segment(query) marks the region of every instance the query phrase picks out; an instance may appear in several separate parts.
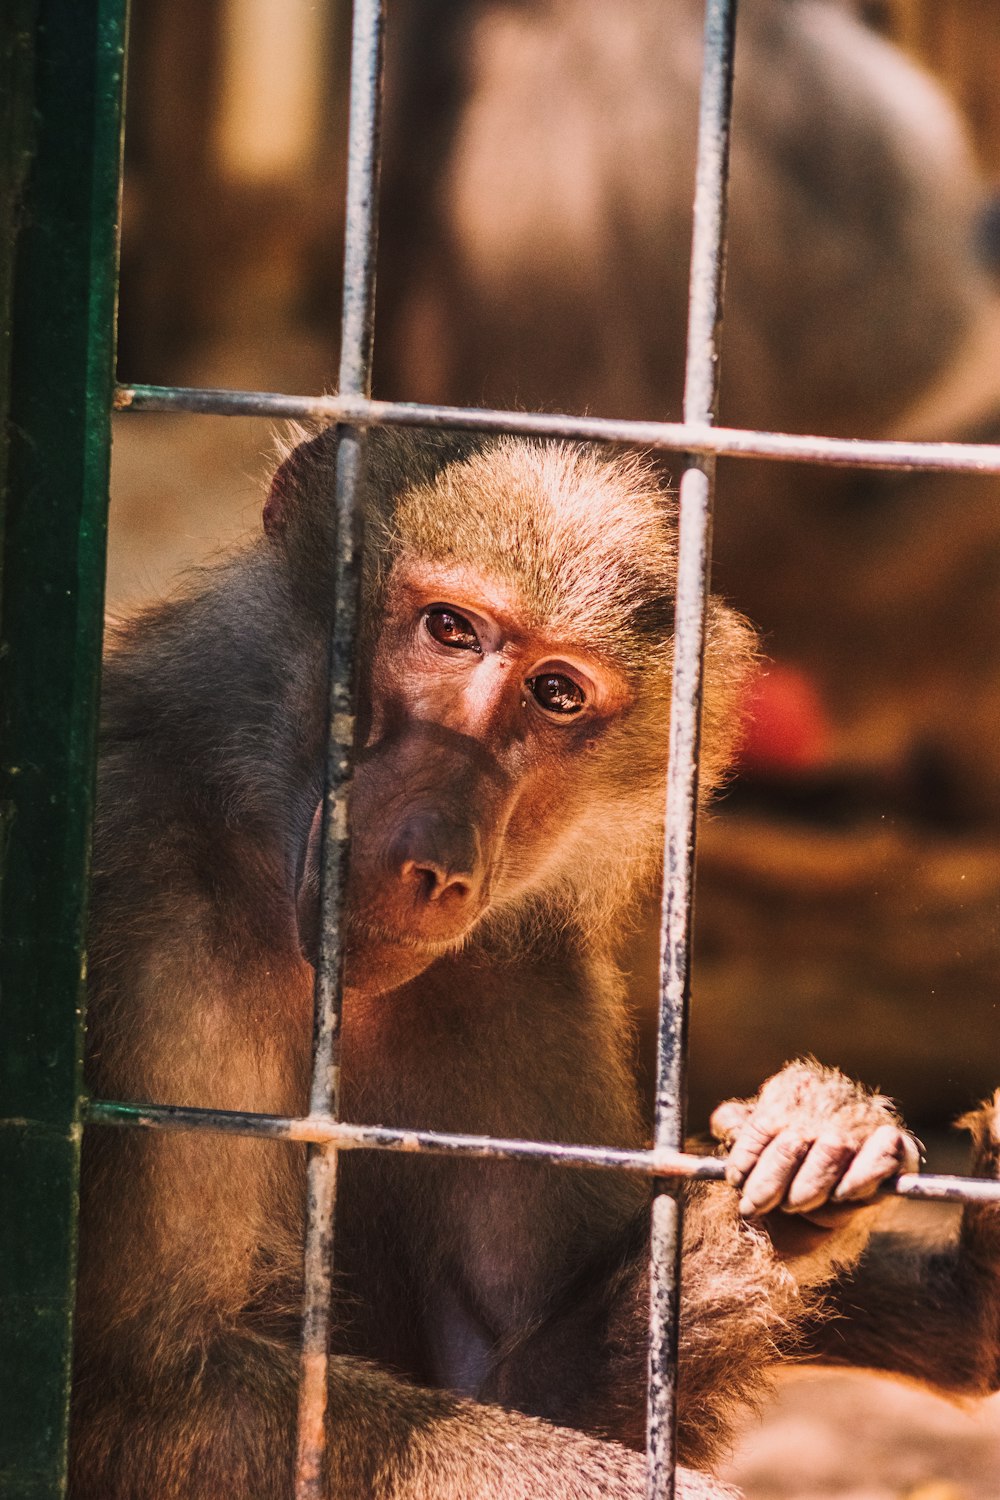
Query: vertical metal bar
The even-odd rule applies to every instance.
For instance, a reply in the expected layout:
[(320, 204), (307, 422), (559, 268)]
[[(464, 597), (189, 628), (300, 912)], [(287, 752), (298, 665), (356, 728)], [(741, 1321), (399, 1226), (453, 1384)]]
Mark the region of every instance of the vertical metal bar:
[[(679, 1149), (683, 1143), (686, 1103), (686, 1068), (695, 841), (705, 625), (711, 550), (711, 520), (715, 458), (690, 459), (680, 484), (680, 519), (661, 926), (660, 1011), (655, 1123), (655, 1145)], [(725, 261), (725, 233), (736, 0), (709, 0), (706, 5), (691, 265), (684, 420), (713, 423), (717, 415), (719, 355)], [(677, 1370), (682, 1216), (679, 1185), (659, 1180), (654, 1187), (651, 1238), (651, 1286), (647, 1494), (650, 1500), (673, 1500), (675, 1491)]]
[(126, 0), (16, 0), (0, 9), (0, 311), (10, 315), (0, 356), (0, 487), (3, 507), (2, 612), (0, 623), (0, 975), (0, 1376), (0, 1488), (9, 1500), (53, 1500), (64, 1494), (79, 1157), (85, 913), (102, 618), (117, 276), (117, 235)]
[[(321, 939), (316, 973), (313, 1072), (309, 1113), (337, 1115), (339, 1102), (339, 1055), (343, 968), (342, 919), (346, 889), (349, 848), (348, 811), (355, 727), (356, 648), (362, 541), (358, 500), (364, 462), (364, 434), (354, 427), (338, 428), (335, 506), (336, 512), (335, 605), (330, 654), (329, 724), (325, 791), (322, 816), (320, 887)], [(371, 395), (384, 13), (383, 0), (355, 0), (352, 39), (344, 279), (339, 383), (342, 394)], [(336, 1147), (312, 1145), (308, 1151), (305, 1274), (296, 1484), (296, 1500), (319, 1500), (325, 1492), (326, 1415), (337, 1159)]]

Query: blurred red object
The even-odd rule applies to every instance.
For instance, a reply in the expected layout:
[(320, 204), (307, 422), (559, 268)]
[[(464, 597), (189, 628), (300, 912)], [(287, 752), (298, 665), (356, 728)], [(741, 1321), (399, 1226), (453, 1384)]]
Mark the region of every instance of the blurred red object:
[(741, 770), (767, 774), (814, 772), (829, 763), (833, 738), (833, 728), (822, 697), (813, 677), (803, 669), (786, 663), (771, 662), (750, 685), (743, 707), (744, 731), (738, 759)]

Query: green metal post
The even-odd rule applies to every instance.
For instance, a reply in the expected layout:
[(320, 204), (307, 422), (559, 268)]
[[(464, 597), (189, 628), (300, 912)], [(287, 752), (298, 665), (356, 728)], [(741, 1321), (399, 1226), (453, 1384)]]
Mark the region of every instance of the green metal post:
[(2, 526), (0, 585), (0, 1279), (0, 1492), (6, 1500), (53, 1500), (64, 1494), (79, 1155), (85, 916), (102, 614), (117, 272), (117, 235), (126, 0), (6, 0), (0, 11), (0, 301), (6, 329), (0, 352), (0, 483)]

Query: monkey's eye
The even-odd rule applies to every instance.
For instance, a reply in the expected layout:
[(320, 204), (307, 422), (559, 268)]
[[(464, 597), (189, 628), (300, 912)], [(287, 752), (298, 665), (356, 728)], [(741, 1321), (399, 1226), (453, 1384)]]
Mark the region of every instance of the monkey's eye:
[(572, 715), (581, 711), (586, 703), (585, 693), (578, 683), (564, 674), (552, 673), (544, 673), (527, 680), (527, 686), (540, 706), (549, 713), (561, 715)]
[(478, 636), (469, 620), (458, 612), (442, 607), (435, 607), (427, 611), (424, 618), (427, 631), (435, 641), (444, 646), (460, 650), (473, 651), (481, 655), (482, 649)]

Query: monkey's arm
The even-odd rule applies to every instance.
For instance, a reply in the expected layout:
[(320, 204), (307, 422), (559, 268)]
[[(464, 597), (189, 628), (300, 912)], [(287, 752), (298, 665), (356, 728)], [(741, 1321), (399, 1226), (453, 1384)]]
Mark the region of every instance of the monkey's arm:
[[(852, 1274), (832, 1288), (827, 1299), (827, 1316), (806, 1320), (803, 1356), (826, 1363), (870, 1368), (908, 1376), (955, 1395), (985, 1395), (1000, 1389), (1000, 1207), (990, 1204), (966, 1205), (956, 1240), (945, 1248), (926, 1247), (903, 1233), (876, 1233)], [(974, 1171), (979, 1176), (1000, 1180), (1000, 1091), (962, 1122), (972, 1130), (974, 1144)]]
[[(381, 1372), (367, 1371), (371, 1383), (362, 1407), (384, 1430), (369, 1437), (367, 1459), (382, 1477), (388, 1469), (395, 1478), (389, 1483), (379, 1476), (370, 1491), (374, 1500), (530, 1500), (639, 1500), (645, 1493), (645, 1461), (619, 1444), (605, 1442), (513, 1412), (391, 1382)], [(708, 1475), (681, 1468), (677, 1474), (677, 1500), (741, 1500), (737, 1491)], [(351, 1458), (343, 1481), (333, 1487), (334, 1500), (370, 1493), (356, 1487), (357, 1456)], [(357, 1430), (353, 1423), (341, 1436), (342, 1448), (357, 1449)], [(343, 1460), (339, 1449), (335, 1451), (335, 1463)]]
[[(915, 1150), (886, 1103), (836, 1072), (811, 1063), (793, 1063), (765, 1084), (757, 1098), (720, 1107), (714, 1122), (718, 1133), (731, 1136), (744, 1209), (757, 1206), (756, 1216), (741, 1214), (732, 1187), (691, 1185), (686, 1188), (680, 1330), (679, 1441), (683, 1458), (696, 1464), (710, 1463), (727, 1441), (737, 1410), (754, 1405), (767, 1390), (769, 1370), (797, 1347), (801, 1329), (817, 1320), (819, 1291), (857, 1262), (869, 1237), (877, 1207), (849, 1201), (829, 1207), (838, 1190), (869, 1192), (899, 1168), (899, 1154)], [(487, 1391), (492, 1398), (641, 1447), (643, 1441), (645, 1370), (648, 1320), (648, 1213), (643, 1209), (617, 1247), (617, 1261), (605, 1254), (581, 1287), (579, 1280), (545, 1321), (508, 1353), (495, 1369)], [(797, 1192), (809, 1214), (773, 1211)]]
[[(333, 1359), (328, 1390), (328, 1500), (640, 1500), (646, 1490), (643, 1458), (622, 1447), (511, 1412), (409, 1385), (362, 1361)], [(80, 1381), (74, 1421), (72, 1500), (128, 1500), (134, 1496), (163, 1496), (175, 1500), (215, 1500), (223, 1494), (246, 1500), (281, 1500), (291, 1492), (294, 1462), (297, 1356), (288, 1346), (234, 1332), (202, 1351), (196, 1379), (158, 1389), (143, 1382), (114, 1390), (106, 1380)], [(678, 1500), (741, 1500), (737, 1491), (705, 1474), (678, 1471)]]

